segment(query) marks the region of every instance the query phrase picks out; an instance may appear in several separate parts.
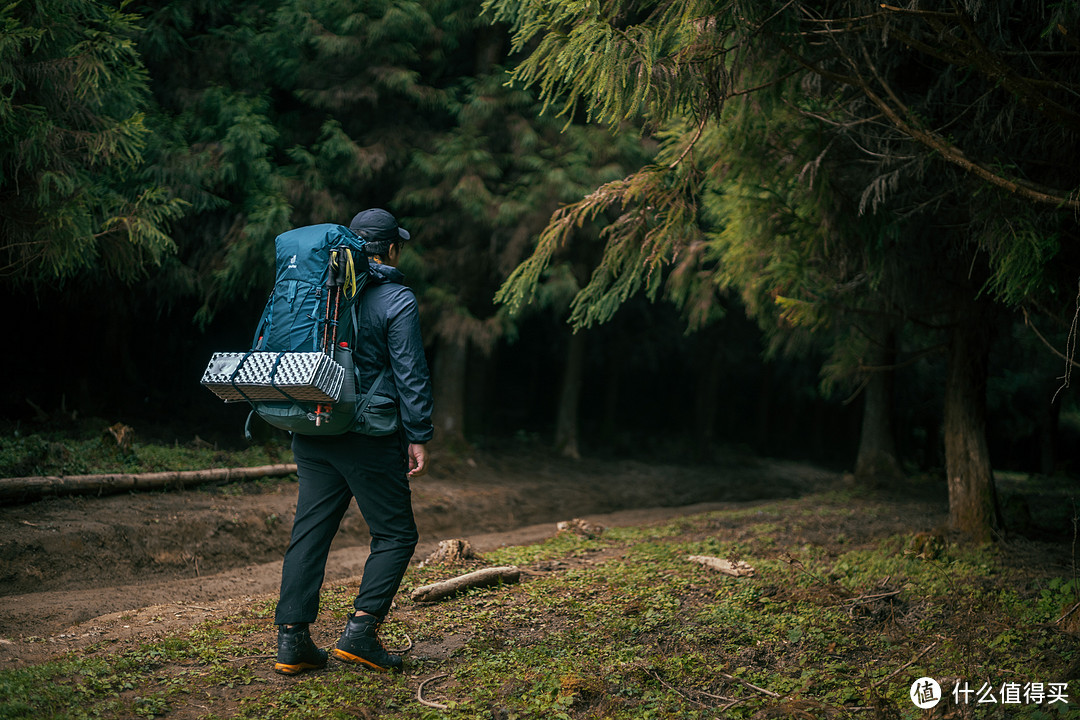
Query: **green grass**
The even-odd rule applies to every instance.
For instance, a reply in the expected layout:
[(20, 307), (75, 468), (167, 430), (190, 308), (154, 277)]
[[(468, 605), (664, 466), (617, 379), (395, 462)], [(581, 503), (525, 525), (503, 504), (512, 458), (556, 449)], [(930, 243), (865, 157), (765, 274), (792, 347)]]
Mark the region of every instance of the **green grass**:
[(202, 442), (167, 445), (139, 442), (137, 438), (126, 451), (120, 451), (114, 438), (104, 434), (97, 437), (75, 439), (62, 435), (12, 435), (0, 436), (0, 477), (14, 477), (40, 475), (72, 475), (110, 473), (131, 473), (193, 470), (220, 467), (249, 467), (291, 461), (287, 446), (280, 443), (254, 445), (241, 450), (224, 451)]
[[(928, 718), (908, 700), (909, 685), (920, 676), (936, 677), (948, 693), (957, 677), (977, 688), (984, 682), (1069, 682), (1069, 704), (969, 706), (969, 717), (1072, 718), (1080, 701), (1080, 648), (1074, 623), (1056, 621), (1077, 599), (1077, 581), (1057, 566), (1020, 563), (1000, 549), (947, 546), (933, 556), (913, 551), (913, 535), (875, 533), (856, 523), (888, 514), (888, 505), (836, 495), (822, 495), (735, 511), (701, 514), (651, 526), (610, 529), (592, 540), (564, 534), (534, 545), (499, 549), (485, 557), (489, 564), (516, 563), (529, 571), (521, 584), (472, 591), (439, 604), (417, 605), (408, 600), (409, 589), (463, 570), (436, 566), (410, 569), (383, 637), (389, 647), (415, 643), (404, 675), (386, 676), (331, 663), (328, 670), (285, 679), (270, 672), (274, 650), (273, 601), (259, 602), (245, 611), (139, 647), (98, 650), (0, 674), (0, 718), (114, 718), (190, 716), (288, 720), (304, 718), (518, 718)], [(349, 608), (354, 588), (325, 587), (318, 631), (328, 645)], [(755, 567), (754, 577), (729, 578), (685, 560), (692, 553), (741, 558)], [(823, 525), (835, 529), (831, 543), (808, 542), (806, 534)], [(425, 686), (424, 698), (448, 706), (442, 710), (420, 704), (415, 697), (421, 681), (442, 675)], [(956, 709), (950, 696), (934, 718)]]

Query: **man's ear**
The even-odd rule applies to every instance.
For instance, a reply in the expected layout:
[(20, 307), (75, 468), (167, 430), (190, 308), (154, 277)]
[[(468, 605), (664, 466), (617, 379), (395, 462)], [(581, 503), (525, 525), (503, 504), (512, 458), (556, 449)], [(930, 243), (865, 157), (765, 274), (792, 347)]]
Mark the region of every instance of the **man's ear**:
[(387, 256), (388, 260), (392, 263), (396, 263), (400, 256), (401, 248), (400, 244), (396, 243), (392, 243), (389, 247), (387, 251)]

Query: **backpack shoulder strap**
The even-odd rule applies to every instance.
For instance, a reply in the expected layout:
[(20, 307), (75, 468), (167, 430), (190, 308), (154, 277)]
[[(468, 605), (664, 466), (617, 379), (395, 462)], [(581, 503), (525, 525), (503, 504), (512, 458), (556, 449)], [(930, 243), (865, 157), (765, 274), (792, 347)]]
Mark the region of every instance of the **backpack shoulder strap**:
[[(359, 364), (355, 362), (357, 347), (355, 340), (359, 335), (359, 304), (364, 301), (362, 296), (358, 302), (353, 303), (350, 308), (352, 320), (350, 350), (354, 357), (353, 370), (357, 389), (362, 387)], [(367, 409), (390, 370), (388, 363), (380, 371), (378, 375), (357, 405), (354, 416), (359, 419)]]

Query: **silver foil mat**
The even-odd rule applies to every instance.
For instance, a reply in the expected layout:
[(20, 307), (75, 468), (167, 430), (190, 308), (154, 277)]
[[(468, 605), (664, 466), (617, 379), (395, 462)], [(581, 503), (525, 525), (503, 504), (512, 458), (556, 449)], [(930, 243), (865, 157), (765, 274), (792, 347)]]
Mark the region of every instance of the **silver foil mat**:
[(326, 354), (317, 352), (255, 352), (250, 354), (242, 352), (222, 352), (213, 354), (200, 382), (226, 402), (249, 400), (294, 400), (304, 402), (335, 402), (340, 395), (345, 373), (345, 369)]

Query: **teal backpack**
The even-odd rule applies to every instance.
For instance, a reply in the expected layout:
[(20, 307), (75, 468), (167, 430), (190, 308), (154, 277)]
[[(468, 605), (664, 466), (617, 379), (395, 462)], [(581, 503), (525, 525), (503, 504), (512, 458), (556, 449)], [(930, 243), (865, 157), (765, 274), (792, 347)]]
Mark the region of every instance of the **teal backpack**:
[(257, 325), (250, 350), (245, 353), (214, 353), (201, 382), (227, 402), (248, 401), (253, 407), (244, 431), (250, 437), (251, 416), (257, 415), (274, 427), (306, 435), (335, 435), (354, 430), (374, 435), (390, 434), (397, 429), (397, 409), (392, 403), (372, 402), (386, 373), (385, 368), (363, 397), (358, 396), (359, 380), (352, 354), (358, 314), (357, 305), (369, 280), (367, 260), (363, 250), (366, 241), (342, 225), (324, 224), (293, 229), (278, 236), (275, 241), (276, 263), (275, 285)]

